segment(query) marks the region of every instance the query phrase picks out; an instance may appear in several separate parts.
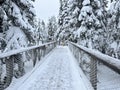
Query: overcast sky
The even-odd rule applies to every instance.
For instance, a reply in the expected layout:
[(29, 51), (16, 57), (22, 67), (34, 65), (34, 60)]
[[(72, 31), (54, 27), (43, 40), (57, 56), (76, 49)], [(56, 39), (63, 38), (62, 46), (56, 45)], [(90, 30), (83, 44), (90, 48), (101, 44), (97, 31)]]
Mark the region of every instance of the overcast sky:
[(48, 19), (49, 18), (54, 15), (57, 16), (58, 16), (59, 10), (59, 0), (36, 0), (34, 4), (36, 11), (37, 16), (41, 19), (42, 19), (46, 22)]
[[(46, 22), (47, 22), (47, 21), (51, 16), (55, 15), (57, 18), (59, 11), (59, 6), (60, 8), (59, 4), (59, 0), (35, 0), (34, 6), (35, 6), (36, 13), (38, 17)], [(109, 1), (111, 0), (107, 0)], [(108, 4), (108, 6), (109, 6), (109, 5)]]

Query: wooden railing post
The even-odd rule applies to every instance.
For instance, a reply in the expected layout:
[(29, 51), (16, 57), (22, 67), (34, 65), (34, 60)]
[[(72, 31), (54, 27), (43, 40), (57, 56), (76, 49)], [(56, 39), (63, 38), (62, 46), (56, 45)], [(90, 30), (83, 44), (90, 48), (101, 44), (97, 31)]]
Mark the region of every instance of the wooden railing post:
[(40, 52), (39, 48), (36, 48), (37, 59), (39, 62), (40, 58)]
[(78, 62), (80, 65), (80, 60), (81, 56), (80, 55), (80, 50), (78, 53), (79, 57), (78, 55)]
[(45, 56), (46, 52), (46, 46), (44, 44), (43, 49), (43, 58)]
[(38, 58), (39, 62), (41, 58), (41, 51), (39, 47), (38, 49)]
[[(0, 61), (0, 90), (4, 90), (3, 84), (1, 79), (2, 71), (2, 61)], [(2, 60), (1, 58), (0, 60)]]
[(90, 82), (91, 82), (94, 89), (95, 90), (97, 90), (97, 60), (96, 59), (92, 57), (91, 59), (90, 66)]
[(33, 64), (33, 68), (35, 65), (37, 60), (35, 59), (37, 59), (36, 56), (37, 58), (36, 49), (33, 49), (32, 52), (32, 56)]
[(4, 77), (4, 81), (3, 85), (4, 83), (4, 88), (8, 87), (10, 84), (12, 80), (13, 76), (13, 70), (14, 64), (13, 66), (14, 60), (14, 56), (10, 56), (8, 60), (6, 57), (5, 61), (6, 65), (6, 77)]
[(46, 47), (46, 54), (48, 54), (50, 50), (49, 46), (50, 47), (48, 44)]
[(14, 70), (14, 75), (17, 79), (18, 78), (24, 75), (25, 73), (24, 65), (24, 61), (21, 59), (24, 59), (20, 57), (22, 57), (22, 54), (18, 53), (20, 54), (14, 55), (13, 54), (14, 59), (14, 63), (15, 61), (18, 66), (18, 70)]

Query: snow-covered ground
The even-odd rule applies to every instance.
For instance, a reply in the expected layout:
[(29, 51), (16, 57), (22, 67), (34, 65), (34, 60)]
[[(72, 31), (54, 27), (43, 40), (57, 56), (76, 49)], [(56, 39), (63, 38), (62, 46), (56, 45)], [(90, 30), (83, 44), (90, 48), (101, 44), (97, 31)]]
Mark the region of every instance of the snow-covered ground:
[(6, 90), (93, 90), (93, 89), (90, 84), (86, 77), (84, 75), (82, 71), (77, 64), (75, 59), (69, 50), (68, 47), (64, 46), (58, 46), (54, 51), (45, 58), (44, 59), (44, 63), (43, 61), (41, 65), (41, 62), (37, 64), (35, 68), (33, 70), (23, 77), (18, 80), (15, 84), (11, 84)]
[(113, 71), (107, 67), (103, 65), (98, 65), (98, 82), (99, 80), (98, 85), (98, 90), (120, 90), (120, 75)]

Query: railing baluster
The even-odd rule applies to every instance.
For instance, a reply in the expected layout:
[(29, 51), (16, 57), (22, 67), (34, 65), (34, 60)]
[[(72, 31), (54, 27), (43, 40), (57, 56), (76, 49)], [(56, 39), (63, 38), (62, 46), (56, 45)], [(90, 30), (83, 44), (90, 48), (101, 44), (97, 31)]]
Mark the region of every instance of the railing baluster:
[(34, 66), (34, 58), (35, 58), (34, 54), (34, 50), (31, 50), (32, 54), (31, 57), (32, 55), (33, 64), (33, 68)]
[(13, 70), (14, 64), (13, 66), (14, 60), (14, 56), (10, 56), (8, 60), (6, 57), (5, 61), (6, 65), (6, 77), (4, 79), (4, 88), (8, 87), (10, 84), (12, 80), (13, 76)]
[(0, 59), (1, 60), (0, 63), (0, 90), (4, 90), (3, 84), (1, 79), (2, 73), (2, 59)]
[(42, 49), (38, 48), (38, 58), (39, 62), (41, 58), (41, 50)]
[(36, 50), (38, 49), (34, 49), (33, 52), (34, 57), (33, 58), (33, 66), (35, 66), (37, 59), (37, 51)]
[(92, 57), (91, 59), (90, 66), (90, 80), (94, 89), (95, 90), (97, 90), (97, 60), (96, 59)]
[(37, 60), (40, 61), (40, 50), (41, 49), (37, 48)]
[(18, 71), (14, 72), (16, 73), (15, 76), (17, 78), (18, 78), (24, 75), (25, 74), (24, 65), (24, 61), (21, 59), (24, 59), (20, 57), (22, 57), (22, 54), (16, 54), (18, 55), (13, 55), (14, 57), (14, 61), (17, 63), (18, 67)]
[(78, 56), (79, 54), (78, 59), (79, 65), (80, 63), (80, 59), (81, 55), (80, 57), (80, 52), (78, 52)]
[(44, 44), (43, 49), (43, 58), (45, 56), (46, 50), (46, 46)]

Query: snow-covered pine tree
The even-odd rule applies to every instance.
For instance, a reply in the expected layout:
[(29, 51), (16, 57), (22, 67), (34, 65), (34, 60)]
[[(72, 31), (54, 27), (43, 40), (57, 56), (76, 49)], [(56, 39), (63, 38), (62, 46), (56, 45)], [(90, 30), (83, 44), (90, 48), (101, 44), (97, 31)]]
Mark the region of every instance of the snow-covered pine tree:
[(77, 32), (79, 39), (79, 44), (83, 45), (84, 46), (92, 48), (92, 33), (94, 29), (95, 31), (95, 27), (94, 27), (97, 22), (99, 25), (99, 22), (97, 18), (95, 17), (92, 6), (90, 0), (83, 0), (82, 5), (82, 7), (80, 11), (79, 20), (81, 23), (81, 25), (79, 29), (78, 30), (78, 34)]
[(83, 0), (82, 5), (82, 7), (80, 11), (79, 20), (81, 23), (81, 25), (77, 32), (79, 40), (78, 39), (78, 43), (82, 45), (87, 47), (96, 49), (104, 53), (105, 53), (104, 50), (104, 48), (103, 48), (105, 44), (104, 45), (104, 41), (105, 35), (104, 34), (106, 31), (106, 21), (105, 16), (106, 18), (106, 13), (104, 5), (106, 3), (103, 3), (103, 0)]
[[(6, 49), (7, 50), (16, 49), (20, 47), (24, 47), (28, 45), (28, 41), (32, 42), (34, 40), (33, 37), (34, 24), (33, 20), (35, 15), (33, 8), (34, 8), (31, 1), (29, 0), (16, 0), (18, 1), (14, 0), (13, 1), (9, 0), (6, 0), (6, 1), (3, 7), (8, 17), (9, 25), (9, 29), (6, 30), (6, 35), (5, 37), (8, 42)], [(18, 33), (19, 31), (19, 35)]]
[(42, 43), (44, 43), (48, 41), (48, 31), (47, 31), (45, 22), (42, 20), (41, 23), (41, 27), (42, 39)]
[(95, 28), (95, 30), (93, 32), (93, 48), (98, 50), (103, 53), (106, 53), (107, 47), (107, 43), (106, 38), (108, 33), (106, 33), (107, 31), (107, 10), (106, 12), (107, 4), (107, 0), (94, 0), (94, 2), (92, 4), (93, 10), (96, 17), (99, 21), (99, 24), (94, 26)]
[[(3, 36), (1, 37), (4, 38), (6, 40), (6, 44), (7, 44), (4, 51), (5, 52), (15, 49), (20, 49), (22, 47), (27, 47), (29, 43), (27, 42), (33, 42), (34, 40), (33, 36), (34, 24), (33, 20), (35, 16), (33, 4), (32, 6), (32, 0), (5, 0), (3, 6), (2, 4), (1, 10), (3, 13), (2, 17), (3, 19), (3, 23), (2, 28), (3, 26), (2, 32)], [(16, 62), (18, 65), (18, 72), (16, 72), (16, 74), (23, 75), (24, 71), (23, 60), (26, 58), (22, 56), (24, 55), (23, 54), (19, 54), (15, 56), (16, 58)], [(9, 63), (11, 63), (10, 61)], [(20, 72), (22, 73), (19, 73)]]
[(51, 16), (53, 17), (49, 18), (47, 26), (48, 34), (49, 40), (55, 40), (55, 37), (54, 36), (58, 26), (58, 24), (55, 16)]
[(5, 35), (5, 31), (4, 30), (5, 28), (3, 27), (7, 27), (7, 22), (6, 21), (7, 17), (5, 12), (3, 8), (2, 7), (1, 5), (0, 9), (1, 13), (0, 14), (0, 52), (3, 52), (4, 48), (5, 49), (7, 42), (4, 37)]
[(41, 34), (41, 33), (39, 29), (40, 25), (39, 26), (40, 22), (39, 19), (36, 17), (34, 21), (35, 25), (33, 26), (37, 29), (34, 30), (34, 35), (35, 43), (33, 44), (37, 45), (41, 44), (41, 39), (42, 41)]
[(59, 18), (59, 22), (58, 20), (59, 24), (59, 27), (57, 31), (57, 37), (59, 37), (59, 39), (63, 40), (74, 39), (73, 34), (74, 36), (74, 32), (77, 28), (78, 27), (79, 27), (78, 19), (79, 11), (79, 3), (77, 1), (79, 0), (60, 0), (60, 7)]
[(40, 44), (46, 42), (48, 38), (48, 33), (46, 28), (45, 23), (43, 20), (37, 19), (36, 24), (36, 29), (34, 33), (34, 37), (36, 42), (36, 44)]
[[(103, 53), (105, 53), (106, 45), (105, 39), (106, 35), (106, 17), (105, 2), (102, 2), (105, 0), (82, 0), (82, 3), (79, 16), (80, 27), (76, 33), (76, 35), (74, 36), (78, 37), (78, 41), (77, 43), (83, 46), (94, 49), (101, 51)], [(90, 71), (90, 59), (87, 57), (90, 57), (86, 54), (83, 54), (81, 60), (82, 58), (82, 62), (80, 62), (80, 64), (87, 75)]]
[(114, 1), (111, 3), (111, 4), (110, 8), (108, 12), (109, 16), (108, 23), (109, 21), (108, 26), (108, 32), (106, 33), (109, 33), (108, 37), (106, 38), (108, 38), (107, 42), (108, 40), (108, 45), (109, 45), (107, 49), (107, 51), (108, 55), (112, 56), (116, 58), (119, 58), (120, 60), (120, 1), (118, 0)]
[(63, 36), (61, 33), (62, 33), (64, 29), (63, 30), (63, 25), (64, 19), (65, 17), (68, 13), (66, 9), (67, 9), (67, 0), (60, 0), (60, 6), (59, 13), (58, 22), (59, 26), (55, 35), (56, 37), (56, 38), (60, 39), (64, 37)]

